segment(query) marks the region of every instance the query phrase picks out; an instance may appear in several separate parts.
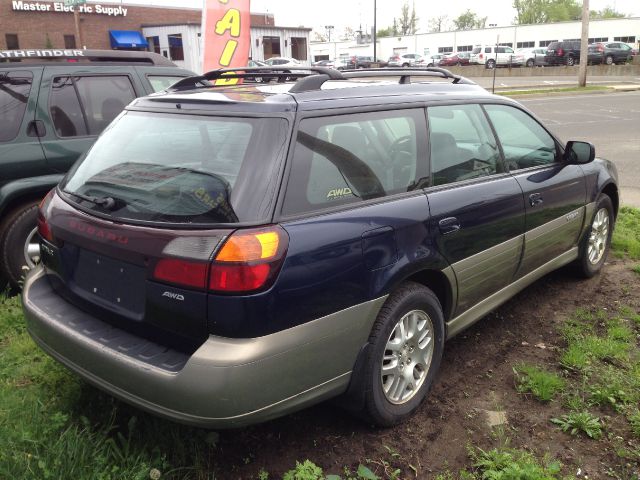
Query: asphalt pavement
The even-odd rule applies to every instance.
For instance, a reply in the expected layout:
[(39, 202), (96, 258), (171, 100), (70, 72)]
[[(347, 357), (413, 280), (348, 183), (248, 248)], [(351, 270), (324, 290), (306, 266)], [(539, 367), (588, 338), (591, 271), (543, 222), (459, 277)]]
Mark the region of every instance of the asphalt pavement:
[[(495, 82), (496, 91), (501, 90), (535, 88), (551, 88), (572, 87), (578, 85), (578, 80), (576, 76), (542, 76), (520, 77), (515, 76), (513, 77), (496, 77)], [(640, 76), (592, 76), (587, 78), (587, 85), (618, 85), (633, 84), (640, 85)], [(479, 85), (490, 90), (492, 86), (493, 81), (492, 77), (467, 77)]]
[(640, 208), (640, 91), (630, 92), (603, 93), (551, 96), (536, 95), (531, 98), (520, 97), (518, 100), (542, 119), (545, 124), (564, 141), (573, 140), (589, 141), (595, 145), (596, 155), (613, 161), (617, 166), (621, 191), (622, 203)]

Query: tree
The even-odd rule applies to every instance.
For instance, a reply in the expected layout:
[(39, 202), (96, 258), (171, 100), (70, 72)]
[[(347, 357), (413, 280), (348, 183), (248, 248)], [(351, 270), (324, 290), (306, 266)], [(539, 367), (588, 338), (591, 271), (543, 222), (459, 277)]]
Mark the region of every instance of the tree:
[(446, 29), (447, 16), (445, 15), (444, 15), (432, 18), (429, 22), (429, 30), (432, 32), (441, 32), (445, 27)]
[(344, 41), (353, 40), (356, 36), (356, 34), (352, 27), (346, 26), (343, 32), (342, 39)]
[(317, 31), (313, 31), (313, 41), (318, 42), (327, 42), (327, 36)]
[[(401, 8), (401, 14), (398, 20), (398, 30), (400, 35), (411, 35), (416, 33), (417, 27), (417, 23), (418, 19), (415, 12), (415, 4), (409, 13), (409, 6), (406, 1)], [(395, 18), (394, 23), (395, 25)]]
[(628, 15), (622, 13), (615, 10), (614, 8), (608, 6), (603, 9), (599, 11), (593, 10), (590, 11), (590, 19), (601, 19), (620, 18), (624, 18), (628, 16)]
[(486, 23), (487, 17), (480, 17), (469, 9), (464, 13), (460, 14), (457, 18), (452, 20), (454, 24), (456, 30), (470, 30), (476, 28), (484, 28)]
[(378, 30), (376, 34), (378, 38), (386, 37), (390, 37), (394, 36), (394, 32), (393, 27), (387, 27), (379, 30)]
[(514, 0), (513, 6), (517, 12), (517, 16), (515, 20), (517, 24), (538, 24), (581, 19), (581, 5), (575, 0)]

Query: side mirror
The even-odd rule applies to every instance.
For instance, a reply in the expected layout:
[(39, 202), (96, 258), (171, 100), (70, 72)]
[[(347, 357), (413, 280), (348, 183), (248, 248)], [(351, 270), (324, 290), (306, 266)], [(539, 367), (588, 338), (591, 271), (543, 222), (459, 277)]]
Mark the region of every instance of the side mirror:
[(595, 157), (595, 147), (590, 142), (574, 141), (569, 141), (566, 146), (564, 154), (564, 159), (566, 163), (573, 164), (586, 164), (592, 162)]

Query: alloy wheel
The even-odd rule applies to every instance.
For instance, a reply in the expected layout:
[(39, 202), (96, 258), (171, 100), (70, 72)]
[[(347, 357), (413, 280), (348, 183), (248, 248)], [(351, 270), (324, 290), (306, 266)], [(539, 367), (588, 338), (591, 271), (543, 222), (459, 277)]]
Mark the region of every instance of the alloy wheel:
[(382, 386), (385, 397), (390, 402), (397, 405), (406, 403), (414, 397), (424, 382), (430, 369), (434, 351), (434, 329), (432, 321), (428, 314), (421, 310), (413, 310), (403, 316), (393, 329), (387, 341), (382, 359), (381, 376)]
[(609, 234), (609, 211), (605, 208), (601, 208), (596, 214), (593, 221), (587, 249), (588, 260), (593, 265), (598, 264), (602, 259), (606, 251)]

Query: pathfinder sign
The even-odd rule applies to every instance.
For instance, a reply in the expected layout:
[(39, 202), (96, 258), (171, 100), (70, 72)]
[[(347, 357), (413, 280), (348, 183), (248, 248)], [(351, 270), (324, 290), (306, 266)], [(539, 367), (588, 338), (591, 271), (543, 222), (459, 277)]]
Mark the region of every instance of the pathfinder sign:
[[(204, 32), (203, 67), (205, 72), (213, 69), (231, 67), (242, 67), (247, 65), (249, 56), (250, 44), (250, 0), (205, 0), (202, 31)], [(230, 79), (228, 80), (217, 80), (216, 84), (237, 84), (239, 79)]]
[[(12, 0), (12, 8), (14, 11), (37, 12), (46, 12), (73, 13), (76, 7), (72, 5), (67, 6), (62, 2), (37, 2), (17, 0)], [(82, 4), (77, 7), (82, 14), (98, 14), (110, 16), (127, 16), (128, 9), (122, 6), (105, 6), (98, 4)]]

